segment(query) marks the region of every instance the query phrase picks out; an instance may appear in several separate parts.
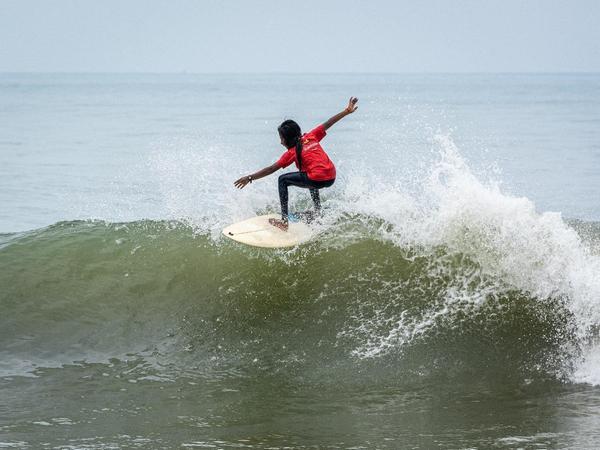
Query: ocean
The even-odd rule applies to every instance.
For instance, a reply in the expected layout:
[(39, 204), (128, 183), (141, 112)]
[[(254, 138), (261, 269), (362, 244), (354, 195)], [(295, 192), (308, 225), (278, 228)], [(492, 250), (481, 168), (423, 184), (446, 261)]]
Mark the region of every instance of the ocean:
[[(7, 74), (0, 78), (0, 448), (100, 449), (245, 448), (263, 449), (598, 448), (600, 440), (600, 74)], [(232, 182), (276, 161), (283, 151), (276, 128), (283, 119), (296, 119), (305, 132), (344, 108), (351, 94), (359, 98), (359, 110), (331, 128), (322, 143), (338, 169), (337, 183), (321, 192), (324, 210), (310, 242), (291, 249), (272, 250), (247, 247), (220, 236), (223, 226), (255, 215), (278, 211), (277, 173), (237, 191)], [(305, 210), (312, 205), (307, 191), (291, 188), (290, 210)]]

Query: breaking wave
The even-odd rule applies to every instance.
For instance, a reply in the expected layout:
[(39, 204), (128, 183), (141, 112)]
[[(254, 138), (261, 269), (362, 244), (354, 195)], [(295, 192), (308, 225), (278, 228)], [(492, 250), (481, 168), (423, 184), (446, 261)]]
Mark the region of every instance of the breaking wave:
[[(368, 376), (401, 373), (409, 380), (425, 376), (515, 377), (525, 380), (535, 377), (599, 384), (600, 360), (597, 342), (600, 292), (599, 224), (565, 221), (559, 213), (538, 212), (530, 199), (505, 194), (498, 183), (474, 174), (449, 137), (438, 137), (439, 158), (411, 192), (400, 183), (387, 183), (374, 175), (350, 174), (325, 198), (326, 214), (313, 241), (291, 250), (269, 250), (246, 247), (221, 237), (218, 230), (240, 216), (277, 209), (260, 189), (232, 201), (217, 196), (211, 208), (191, 214), (195, 196), (177, 194), (184, 186), (167, 175), (180, 160), (153, 159), (175, 220), (143, 220), (125, 223), (97, 221), (61, 222), (43, 229), (0, 236), (1, 374), (32, 374), (42, 367), (140, 357), (151, 363), (159, 375), (168, 377), (170, 371), (239, 370), (254, 366), (266, 371), (306, 371), (316, 376)], [(297, 209), (308, 206), (300, 195), (294, 200)]]

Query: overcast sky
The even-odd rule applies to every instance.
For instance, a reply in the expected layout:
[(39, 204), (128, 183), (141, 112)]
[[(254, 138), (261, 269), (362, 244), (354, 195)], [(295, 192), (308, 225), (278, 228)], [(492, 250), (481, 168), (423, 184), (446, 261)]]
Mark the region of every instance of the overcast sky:
[(320, 0), (168, 0), (97, 0), (0, 0), (0, 71), (121, 72), (482, 72), (515, 72), (600, 71), (600, 0), (410, 0)]

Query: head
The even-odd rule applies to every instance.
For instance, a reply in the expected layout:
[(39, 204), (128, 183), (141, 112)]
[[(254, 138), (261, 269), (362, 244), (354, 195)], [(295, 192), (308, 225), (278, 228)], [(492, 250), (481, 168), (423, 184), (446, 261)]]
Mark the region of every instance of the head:
[(294, 147), (298, 142), (301, 135), (301, 130), (299, 125), (295, 121), (291, 120), (284, 120), (278, 128), (281, 144), (288, 148), (288, 149)]
[(302, 169), (302, 161), (301, 157), (302, 147), (302, 140), (300, 139), (302, 135), (300, 127), (295, 121), (291, 120), (285, 120), (278, 128), (278, 130), (282, 146), (283, 145), (289, 149), (295, 147), (296, 149), (296, 160), (298, 161), (298, 165), (300, 172)]

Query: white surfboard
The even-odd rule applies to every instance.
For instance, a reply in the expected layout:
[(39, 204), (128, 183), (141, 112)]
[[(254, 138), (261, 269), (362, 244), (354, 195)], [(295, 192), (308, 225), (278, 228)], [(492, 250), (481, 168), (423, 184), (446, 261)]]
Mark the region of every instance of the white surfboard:
[(312, 237), (312, 230), (306, 223), (289, 221), (288, 231), (284, 231), (268, 223), (270, 218), (280, 219), (282, 217), (277, 214), (269, 214), (255, 217), (230, 225), (223, 229), (223, 234), (229, 238), (248, 245), (259, 247), (274, 248), (291, 247), (307, 241)]

